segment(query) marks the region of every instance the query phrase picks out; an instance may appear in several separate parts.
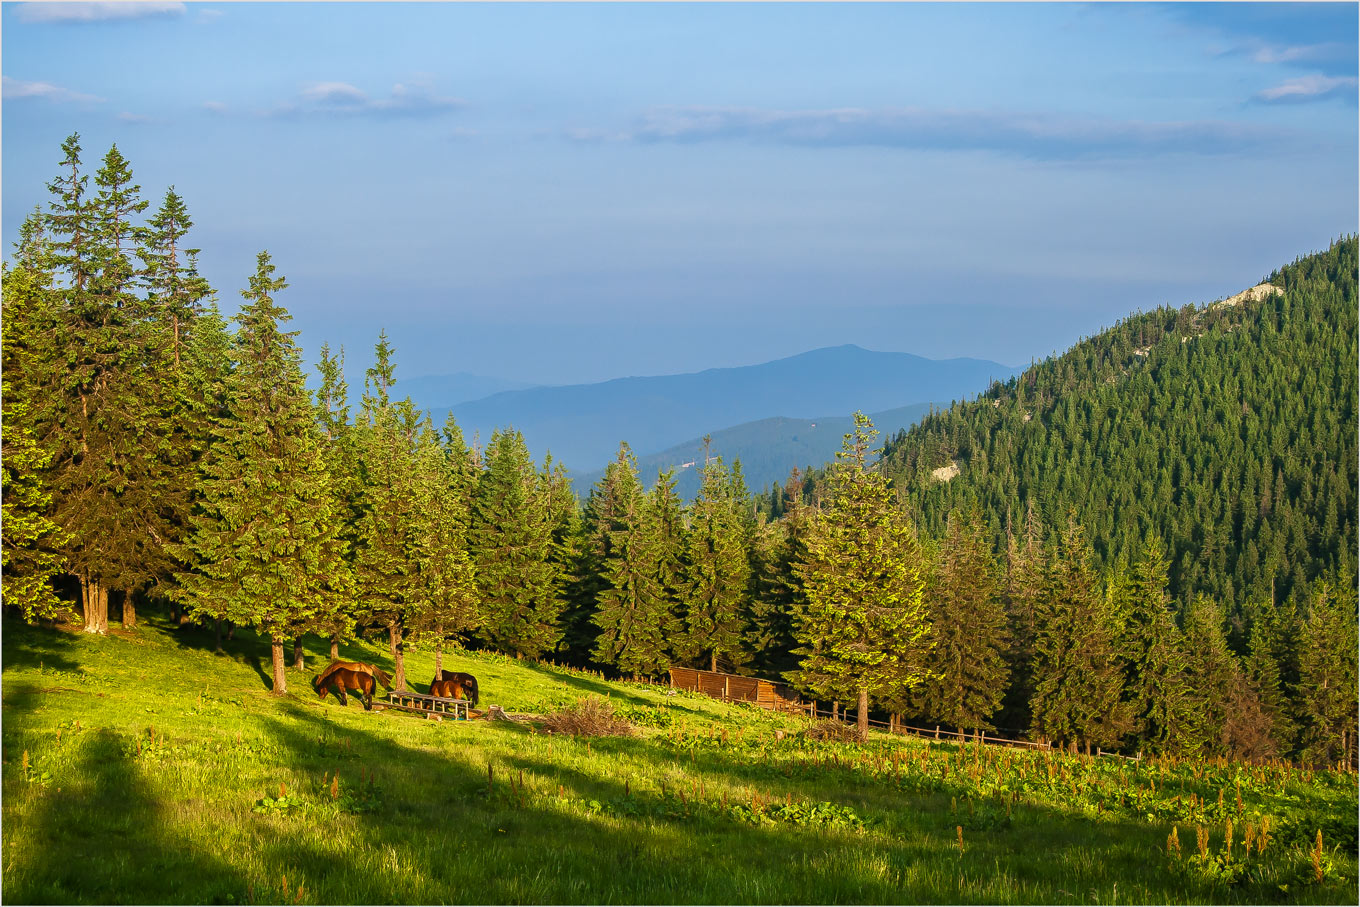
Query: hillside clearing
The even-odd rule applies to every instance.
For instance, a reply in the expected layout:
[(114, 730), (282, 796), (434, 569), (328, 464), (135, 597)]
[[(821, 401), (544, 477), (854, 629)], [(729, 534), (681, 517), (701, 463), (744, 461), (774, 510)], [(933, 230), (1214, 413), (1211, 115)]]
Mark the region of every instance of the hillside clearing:
[[(389, 902), (713, 903), (830, 902), (1354, 902), (1356, 776), (1288, 769), (1095, 760), (875, 737), (865, 746), (808, 740), (801, 720), (644, 685), (615, 683), (487, 653), (453, 653), (444, 664), (478, 675), (484, 701), (517, 713), (546, 713), (600, 694), (639, 732), (632, 737), (578, 738), (545, 735), (513, 722), (440, 722), (318, 701), (306, 683), (325, 660), (311, 650), (308, 672), (289, 671), (290, 696), (269, 696), (267, 648), (247, 632), (214, 657), (210, 632), (151, 621), (138, 632), (100, 639), (6, 621), (4, 629), (4, 898), (12, 902), (350, 903)], [(416, 650), (407, 662), (420, 690), (432, 669), (431, 653)], [(386, 663), (384, 652), (348, 645), (341, 656)], [(1241, 850), (1268, 822), (1265, 854)], [(1312, 853), (1318, 829), (1324, 837), (1319, 883)], [(1178, 826), (1182, 856), (1166, 853), (1172, 825)], [(1196, 826), (1208, 830), (1206, 857), (1196, 856)]]

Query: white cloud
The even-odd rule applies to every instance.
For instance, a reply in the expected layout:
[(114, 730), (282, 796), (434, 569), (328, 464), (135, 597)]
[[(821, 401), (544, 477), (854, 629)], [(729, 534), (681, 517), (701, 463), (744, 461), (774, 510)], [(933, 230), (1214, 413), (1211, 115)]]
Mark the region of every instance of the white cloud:
[(1266, 64), (1325, 61), (1335, 59), (1346, 53), (1348, 49), (1346, 45), (1334, 42), (1316, 44), (1287, 46), (1262, 45), (1253, 52), (1251, 57), (1254, 62)]
[(88, 22), (176, 15), (182, 15), (185, 11), (185, 3), (179, 2), (35, 2), (18, 4), (17, 14), (20, 21), (31, 23), (70, 22)]
[(1038, 159), (1124, 158), (1166, 154), (1230, 154), (1254, 147), (1279, 145), (1287, 136), (1277, 131), (1240, 123), (1214, 121), (1154, 122), (1018, 112), (911, 108), (792, 110), (723, 107), (664, 107), (648, 110), (628, 132), (612, 132), (595, 129), (569, 129), (567, 138), (579, 141), (633, 141), (645, 143), (690, 143), (712, 141), (745, 141), (813, 147), (873, 146), (923, 150), (977, 150)]
[(1359, 81), (1354, 77), (1333, 77), (1314, 74), (1289, 80), (1279, 85), (1259, 92), (1256, 96), (1257, 100), (1269, 103), (1282, 103), (1310, 101), (1333, 97), (1349, 97), (1354, 101)]
[(323, 104), (361, 105), (367, 103), (368, 99), (362, 91), (350, 84), (341, 82), (322, 82), (311, 85), (302, 91), (302, 100)]
[(151, 117), (141, 114), (137, 114), (129, 112), (121, 112), (116, 116), (119, 121), (131, 124), (146, 124), (152, 121)]
[(415, 117), (439, 115), (464, 107), (466, 103), (460, 99), (435, 94), (428, 86), (395, 84), (386, 97), (371, 97), (364, 91), (349, 83), (334, 81), (307, 84), (295, 100), (282, 103), (263, 115), (278, 117), (295, 117), (305, 115)]
[(220, 114), (226, 113), (228, 108), (224, 103), (213, 100), (203, 102), (203, 108), (213, 113)]
[(8, 100), (15, 100), (27, 98), (36, 98), (58, 103), (102, 103), (105, 99), (97, 96), (81, 93), (46, 82), (32, 82), (12, 78), (6, 75), (2, 77), (3, 89), (3, 97)]

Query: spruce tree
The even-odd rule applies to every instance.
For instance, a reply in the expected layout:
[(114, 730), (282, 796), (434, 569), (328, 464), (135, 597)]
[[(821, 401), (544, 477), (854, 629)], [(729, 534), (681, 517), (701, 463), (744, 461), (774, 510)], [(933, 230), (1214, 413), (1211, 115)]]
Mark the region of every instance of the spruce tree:
[(1292, 608), (1279, 607), (1268, 599), (1251, 607), (1251, 625), (1248, 637), (1248, 650), (1243, 668), (1254, 692), (1270, 722), (1270, 733), (1276, 753), (1287, 754), (1294, 750), (1299, 731), (1295, 707), (1289, 696), (1290, 687), (1286, 672), (1291, 665), (1297, 678), (1298, 634), (1298, 620)]
[(657, 539), (656, 577), (664, 600), (664, 607), (657, 613), (663, 629), (663, 661), (668, 664), (673, 656), (671, 641), (681, 634), (682, 599), (684, 592), (684, 558), (686, 533), (683, 504), (676, 492), (676, 483), (673, 470), (659, 471), (655, 482), (644, 498), (645, 514), (654, 529)]
[(1044, 613), (1040, 617), (1036, 639), (1032, 731), (1043, 738), (1075, 744), (1114, 746), (1132, 727), (1132, 717), (1127, 703), (1122, 701), (1123, 679), (1112, 643), (1117, 634), (1106, 599), (1100, 595), (1091, 562), (1092, 553), (1081, 528), (1072, 517), (1063, 535), (1059, 556), (1051, 563), (1046, 588)]
[(367, 371), (361, 415), (354, 427), (354, 447), (359, 468), (358, 497), (359, 505), (353, 569), (360, 624), (386, 633), (394, 665), (393, 684), (397, 690), (406, 690), (405, 661), (406, 632), (416, 608), (420, 542), (418, 534), (421, 507), (415, 458), (417, 423), (414, 407), (409, 399), (393, 404), (388, 392), (395, 382), (394, 352), (383, 333), (375, 348), (375, 365)]
[(961, 729), (993, 729), (990, 719), (998, 710), (1010, 676), (1003, 654), (1008, 643), (1005, 611), (1001, 600), (999, 572), (994, 561), (987, 526), (976, 503), (967, 510), (955, 510), (949, 517), (939, 565), (927, 587), (932, 647), (926, 662), (929, 678), (914, 691), (912, 709), (923, 717)]
[(594, 622), (600, 629), (593, 655), (599, 663), (611, 665), (625, 673), (658, 674), (670, 663), (666, 653), (666, 642), (673, 633), (672, 591), (666, 587), (666, 574), (675, 583), (675, 573), (664, 548), (665, 523), (675, 524), (677, 512), (675, 488), (662, 477), (648, 496), (635, 491), (627, 502), (628, 510), (623, 514), (623, 526), (611, 534), (609, 559), (605, 560), (604, 577), (609, 584), (600, 595)]
[(1037, 650), (1036, 646), (1041, 620), (1046, 611), (1046, 589), (1051, 553), (1045, 546), (1043, 527), (1032, 501), (1027, 503), (1024, 524), (1018, 531), (1009, 526), (1007, 531), (1005, 600), (1010, 643), (1006, 659), (1011, 670), (1011, 682), (1004, 698), (999, 726), (1017, 734), (1032, 726), (1031, 703), (1034, 697)]
[(711, 671), (740, 668), (750, 657), (743, 640), (746, 629), (743, 613), (750, 580), (750, 564), (743, 512), (747, 502), (733, 498), (733, 475), (724, 467), (721, 457), (714, 457), (705, 464), (700, 489), (690, 509), (690, 525), (686, 538), (685, 561), (685, 597), (684, 633), (681, 650), (692, 663), (701, 664)]
[(618, 454), (588, 495), (580, 519), (579, 531), (574, 547), (576, 556), (573, 575), (565, 590), (567, 607), (563, 616), (564, 646), (569, 659), (579, 664), (591, 664), (596, 648), (599, 626), (594, 617), (601, 598), (610, 586), (605, 572), (613, 550), (614, 534), (626, 528), (628, 512), (636, 510), (636, 499), (641, 493), (637, 475), (635, 458), (627, 442), (621, 442)]
[[(343, 348), (337, 356), (332, 354), (327, 343), (320, 347), (317, 369), (321, 384), (314, 394), (313, 409), (318, 428), (323, 460), (334, 500), (333, 507), (341, 524), (340, 535), (345, 544), (345, 569), (352, 574), (359, 539), (357, 533), (362, 513), (359, 466), (355, 444), (355, 431), (351, 423), (347, 383), (345, 379)], [(331, 660), (338, 660), (340, 643), (354, 630), (359, 613), (352, 603), (334, 614), (331, 623), (318, 625), (317, 632), (329, 639)]]
[(415, 453), (416, 491), (419, 502), (416, 532), (418, 552), (419, 591), (407, 623), (419, 633), (433, 637), (436, 654), (436, 676), (442, 671), (442, 658), (445, 639), (462, 639), (479, 625), (478, 598), (473, 564), (467, 542), (468, 514), (456, 474), (456, 461), (427, 419), (422, 428)]
[(186, 247), (185, 240), (193, 224), (184, 201), (171, 187), (167, 191), (161, 206), (148, 223), (145, 233), (145, 243), (138, 253), (143, 263), (142, 275), (147, 291), (152, 317), (163, 324), (171, 361), (177, 373), (180, 369), (186, 335), (212, 291), (207, 281), (197, 272), (196, 257), (200, 250)]
[(927, 675), (924, 659), (928, 644), (929, 621), (923, 586), (923, 563), (915, 534), (898, 507), (888, 479), (868, 468), (867, 455), (875, 432), (867, 416), (856, 412), (854, 430), (847, 435), (830, 474), (830, 497), (826, 509), (817, 514), (808, 535), (806, 558), (797, 568), (807, 598), (795, 631), (802, 660), (798, 669), (786, 676), (797, 686), (821, 698), (857, 698), (860, 735), (866, 736), (870, 698), (891, 702), (902, 701)]
[(554, 461), (549, 452), (537, 477), (537, 514), (547, 537), (547, 553), (545, 564), (546, 585), (558, 615), (556, 620), (560, 633), (553, 651), (566, 654), (567, 616), (574, 592), (580, 581), (578, 570), (581, 560), (582, 535), (580, 506), (565, 464)]
[(229, 412), (216, 421), (214, 441), (200, 468), (199, 501), (186, 541), (173, 549), (185, 568), (177, 574), (177, 596), (197, 614), (253, 625), (271, 641), (274, 694), (286, 693), (284, 642), (313, 627), (349, 596), (333, 502), (293, 334), (279, 329), (290, 317), (273, 296), (287, 286), (265, 252), (261, 252), (240, 313), (236, 316), (235, 367), (227, 382)]
[(1223, 737), (1228, 717), (1229, 706), (1238, 669), (1236, 658), (1229, 648), (1224, 631), (1225, 617), (1219, 604), (1208, 596), (1198, 595), (1186, 613), (1184, 625), (1184, 637), (1186, 649), (1186, 681), (1191, 694), (1192, 708), (1186, 734), (1186, 750), (1204, 756), (1219, 756), (1228, 753)]
[(1167, 587), (1168, 565), (1160, 537), (1154, 533), (1145, 541), (1142, 554), (1131, 570), (1125, 590), (1127, 602), (1123, 610), (1127, 616), (1124, 650), (1126, 698), (1131, 705), (1135, 731), (1151, 752), (1170, 753), (1182, 750), (1182, 740), (1192, 722), (1192, 699), (1185, 675), (1186, 663), (1184, 644), (1174, 619)]
[(159, 403), (158, 371), (147, 355), (152, 345), (144, 306), (133, 293), (135, 272), (130, 256), (140, 231), (130, 218), (145, 208), (124, 158), (112, 147), (95, 177), (96, 194), (88, 196), (88, 178), (81, 171), (79, 138), (73, 134), (63, 145), (62, 173), (49, 186), (53, 196), (46, 224), (51, 238), (51, 263), (59, 277), (53, 295), (62, 355), (45, 360), (46, 372), (37, 377), (43, 390), (33, 414), (37, 439), (49, 455), (54, 522), (62, 528), (68, 541), (64, 551), (67, 566), (80, 580), (87, 632), (106, 633), (110, 590), (123, 590), (125, 598), (169, 569), (163, 541), (175, 537), (161, 502), (172, 485), (162, 455), (169, 424)]
[(561, 637), (560, 618), (563, 605), (551, 563), (551, 524), (544, 516), (536, 473), (521, 433), (511, 430), (494, 432), (486, 451), (486, 468), (479, 480), (474, 497), (470, 537), (475, 555), (476, 576), (484, 611), (484, 622), (479, 634), (487, 643), (503, 651), (536, 658), (554, 650)]
[(1317, 765), (1331, 765), (1341, 761), (1351, 764), (1356, 748), (1357, 720), (1357, 608), (1355, 587), (1319, 581), (1312, 591), (1300, 638), (1299, 656), (1300, 672), (1299, 705), (1306, 725), (1301, 746), (1304, 758)]
[(780, 503), (776, 509), (781, 515), (758, 526), (752, 538), (753, 587), (748, 624), (748, 640), (753, 653), (753, 669), (768, 676), (780, 676), (796, 668), (794, 628), (795, 616), (805, 603), (802, 585), (794, 566), (805, 558), (807, 533), (812, 517), (811, 508), (802, 502), (801, 475), (795, 467), (784, 489), (778, 491)]
[(50, 294), (41, 284), (47, 276), (23, 265), (13, 270), (3, 265), (3, 365), (2, 414), (3, 474), (3, 603), (19, 608), (27, 621), (54, 617), (63, 608), (51, 585), (51, 579), (62, 571), (61, 547), (66, 540), (60, 528), (50, 519), (51, 494), (47, 486), (47, 467), (52, 456), (35, 441), (32, 421), (31, 388), (26, 379), (33, 364), (24, 360), (45, 356), (43, 324), (49, 323)]

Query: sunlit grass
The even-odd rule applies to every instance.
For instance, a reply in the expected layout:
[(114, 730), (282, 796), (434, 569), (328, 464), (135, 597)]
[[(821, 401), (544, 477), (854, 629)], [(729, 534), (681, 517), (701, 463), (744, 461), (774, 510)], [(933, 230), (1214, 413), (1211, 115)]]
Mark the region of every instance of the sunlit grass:
[[(482, 653), (450, 653), (444, 664), (479, 676), (483, 701), (514, 713), (544, 714), (588, 695), (603, 695), (640, 730), (634, 737), (585, 739), (543, 735), (522, 724), (436, 721), (319, 701), (307, 682), (325, 662), (321, 649), (309, 653), (309, 671), (289, 672), (290, 696), (269, 696), (267, 647), (245, 632), (218, 657), (205, 630), (169, 628), (153, 619), (135, 634), (100, 638), (4, 623), (3, 897), (9, 902), (356, 903), (446, 902), (545, 903), (1117, 902), (1354, 903), (1356, 776), (1283, 767), (1132, 763), (877, 737), (864, 747), (808, 741), (800, 719)], [(408, 656), (408, 674), (420, 690), (433, 674), (433, 654), (417, 650)], [(1267, 821), (1273, 828), (1264, 853), (1245, 854), (1243, 828)], [(391, 666), (384, 650), (354, 645), (341, 654)], [(1323, 880), (1318, 883), (1311, 850), (1319, 828), (1327, 845)], [(1235, 860), (1221, 860), (1227, 820), (1236, 823)], [(1210, 861), (1197, 856), (1197, 827), (1209, 831)], [(1180, 828), (1181, 856), (1165, 852), (1172, 825)]]

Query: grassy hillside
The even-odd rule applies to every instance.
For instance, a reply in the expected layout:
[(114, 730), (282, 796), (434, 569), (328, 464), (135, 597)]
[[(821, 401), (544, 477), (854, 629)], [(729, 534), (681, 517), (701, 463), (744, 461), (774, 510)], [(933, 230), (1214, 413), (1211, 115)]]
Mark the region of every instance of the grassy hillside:
[[(878, 738), (863, 746), (809, 740), (805, 722), (653, 687), (615, 683), (484, 653), (456, 653), (448, 662), (480, 676), (484, 700), (515, 712), (543, 713), (588, 695), (604, 695), (639, 731), (630, 738), (573, 739), (540, 734), (524, 723), (437, 722), (317, 701), (306, 682), (323, 661), (312, 651), (308, 673), (289, 672), (290, 696), (268, 696), (267, 647), (245, 632), (218, 657), (205, 630), (173, 629), (153, 618), (139, 632), (100, 639), (6, 621), (3, 630), (3, 899), (12, 903), (405, 903), (1090, 902), (1353, 903), (1356, 895), (1356, 776), (1263, 767), (1132, 762)], [(408, 659), (414, 678), (432, 674), (431, 654), (415, 651)], [(354, 647), (343, 654), (388, 663), (380, 651)], [(1167, 850), (1172, 826), (1179, 827), (1179, 854)]]
[[(1353, 236), (1271, 274), (1266, 288), (1243, 298), (1139, 314), (967, 402), (937, 413), (892, 440), (884, 449), (884, 469), (909, 495), (927, 528), (939, 535), (949, 509), (975, 496), (990, 513), (997, 530), (1032, 503), (1050, 525), (1061, 525), (1072, 509), (1104, 562), (1135, 552), (1149, 529), (1160, 533), (1171, 558), (1171, 587), (1182, 599), (1203, 591), (1235, 604), (1275, 593), (1280, 601), (1320, 575), (1354, 574), (1357, 543), (1357, 242)], [(939, 482), (933, 471), (954, 464), (961, 471), (955, 479)]]

